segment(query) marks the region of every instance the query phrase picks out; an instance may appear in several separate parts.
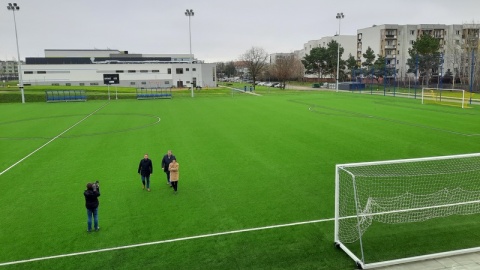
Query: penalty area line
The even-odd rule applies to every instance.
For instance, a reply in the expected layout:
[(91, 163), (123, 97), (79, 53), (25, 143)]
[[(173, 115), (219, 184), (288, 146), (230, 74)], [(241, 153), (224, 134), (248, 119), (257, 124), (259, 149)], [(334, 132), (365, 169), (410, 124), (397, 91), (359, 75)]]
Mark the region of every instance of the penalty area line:
[(105, 104), (76, 123), (59, 134), (35, 150), (12, 165), (1, 172), (0, 171), (0, 176), (2, 175), (17, 165), (22, 162), (29, 157), (58, 138), (79, 124), (100, 110), (107, 105), (109, 104), (107, 103)]
[(334, 220), (334, 218), (325, 219), (308, 221), (307, 221), (284, 224), (275, 225), (253, 228), (236, 230), (216, 233), (193, 236), (171, 239), (135, 244), (95, 250), (72, 253), (49, 256), (29, 259), (8, 262), (0, 263), (0, 267), (3, 266), (19, 264), (38, 261), (48, 260), (69, 257), (91, 254), (119, 250), (162, 244), (190, 240), (233, 234), (263, 230), (295, 226), (316, 223), (332, 221)]

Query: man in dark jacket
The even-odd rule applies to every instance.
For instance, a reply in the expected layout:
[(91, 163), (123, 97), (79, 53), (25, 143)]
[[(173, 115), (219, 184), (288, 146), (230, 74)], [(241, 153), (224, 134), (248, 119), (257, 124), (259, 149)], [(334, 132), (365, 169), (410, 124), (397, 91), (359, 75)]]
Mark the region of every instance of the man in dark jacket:
[(98, 181), (95, 183), (87, 183), (87, 190), (84, 191), (84, 195), (86, 203), (87, 215), (88, 220), (87, 223), (88, 226), (87, 229), (88, 232), (91, 232), (92, 228), (92, 218), (93, 216), (94, 224), (94, 228), (97, 232), (100, 229), (98, 223), (98, 210), (99, 202), (98, 198), (100, 195), (100, 191)]
[(147, 188), (147, 191), (150, 191), (150, 174), (153, 174), (153, 166), (152, 161), (148, 158), (148, 154), (145, 154), (143, 159), (141, 160), (138, 168), (138, 172), (141, 176), (141, 180), (143, 185), (143, 189)]
[(173, 155), (171, 150), (168, 150), (166, 155), (163, 157), (162, 162), (162, 168), (166, 174), (167, 178), (167, 183), (171, 186), (172, 186), (170, 180), (170, 174), (169, 167), (170, 163), (174, 160), (176, 160), (176, 157)]

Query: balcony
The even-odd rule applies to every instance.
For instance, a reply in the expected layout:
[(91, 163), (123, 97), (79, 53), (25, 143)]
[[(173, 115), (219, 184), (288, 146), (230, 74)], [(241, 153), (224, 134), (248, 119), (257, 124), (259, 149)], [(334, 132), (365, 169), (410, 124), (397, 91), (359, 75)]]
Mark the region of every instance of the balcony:
[(397, 39), (397, 36), (396, 35), (392, 35), (386, 34), (385, 37), (385, 39)]

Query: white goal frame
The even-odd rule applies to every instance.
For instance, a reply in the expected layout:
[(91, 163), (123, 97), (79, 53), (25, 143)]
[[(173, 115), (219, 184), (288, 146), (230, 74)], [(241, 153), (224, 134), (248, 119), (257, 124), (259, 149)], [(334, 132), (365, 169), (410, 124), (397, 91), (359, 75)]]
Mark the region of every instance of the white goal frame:
[[(430, 100), (434, 100), (434, 98), (439, 98), (440, 102), (441, 102), (443, 98), (453, 103), (457, 103), (461, 104), (461, 108), (465, 108), (465, 90), (461, 89), (454, 89), (434, 88), (422, 88), (422, 97), (421, 95), (422, 104), (425, 104), (426, 99)], [(445, 96), (441, 96), (443, 91), (457, 92), (461, 92), (462, 94), (462, 99), (458, 98)], [(429, 91), (430, 90), (438, 91), (439, 95), (438, 97), (433, 97), (429, 95), (425, 92)]]
[[(454, 155), (421, 158), (392, 160), (372, 162), (368, 162), (344, 164), (336, 164), (335, 181), (335, 207), (334, 230), (334, 240), (335, 246), (341, 249), (350, 257), (354, 260), (358, 267), (362, 269), (368, 269), (418, 261), (445, 257), (469, 253), (480, 251), (480, 246), (478, 247), (463, 249), (417, 256), (377, 262), (370, 263), (366, 263), (364, 257), (364, 249), (362, 241), (362, 234), (360, 226), (360, 219), (370, 216), (401, 212), (421, 210), (423, 208), (394, 211), (383, 213), (378, 213), (366, 214), (359, 212), (358, 204), (357, 191), (355, 183), (355, 176), (344, 168), (350, 167), (349, 168), (362, 166), (394, 164), (427, 161), (444, 160), (458, 158), (463, 158), (480, 157), (480, 153), (476, 153), (472, 154)], [(353, 193), (350, 195), (354, 197), (356, 212), (356, 216), (340, 216), (340, 186), (339, 171), (342, 170), (353, 177)], [(358, 238), (360, 249), (360, 255), (358, 256), (348, 248), (345, 244), (341, 242), (339, 235), (340, 229), (340, 220), (348, 218), (356, 220), (356, 230), (358, 230)], [(480, 200), (472, 201), (434, 206), (439, 208), (467, 204), (480, 204)]]

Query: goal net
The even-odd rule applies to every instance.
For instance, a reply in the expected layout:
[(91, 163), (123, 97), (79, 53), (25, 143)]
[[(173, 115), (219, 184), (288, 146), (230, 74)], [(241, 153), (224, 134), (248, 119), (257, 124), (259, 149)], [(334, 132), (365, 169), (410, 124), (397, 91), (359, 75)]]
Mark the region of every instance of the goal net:
[[(400, 239), (402, 230), (414, 233), (417, 229), (419, 234), (429, 229), (429, 225), (422, 223), (432, 219), (442, 220), (461, 215), (472, 215), (480, 213), (480, 153), (473, 154), (375, 162), (336, 165), (335, 216), (335, 244), (342, 249), (362, 268), (369, 268), (452, 255), (452, 253), (480, 251), (480, 247), (461, 248), (454, 251), (442, 250), (445, 246), (440, 239), (438, 244), (441, 251), (434, 254), (418, 254), (407, 258), (381, 259), (377, 258), (377, 254), (381, 251), (383, 247), (368, 247), (368, 237), (381, 237), (383, 242), (393, 234)], [(434, 246), (427, 250), (437, 250)], [(401, 249), (402, 243), (396, 243)], [(435, 240), (429, 244), (435, 245)], [(463, 239), (457, 239), (460, 244)], [(409, 243), (404, 247), (409, 249)], [(391, 247), (391, 243), (384, 246)], [(443, 229), (448, 231), (451, 227)], [(414, 223), (414, 225), (404, 225)]]
[(468, 102), (466, 102), (466, 97), (465, 90), (457, 89), (450, 89), (428, 88), (422, 88), (422, 104), (435, 104), (465, 108), (467, 107)]

